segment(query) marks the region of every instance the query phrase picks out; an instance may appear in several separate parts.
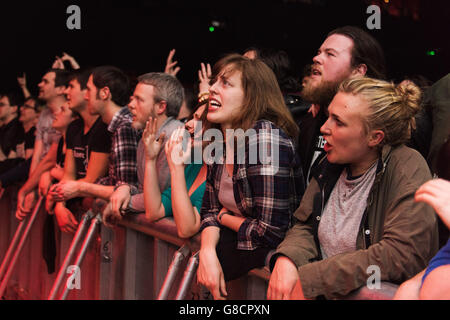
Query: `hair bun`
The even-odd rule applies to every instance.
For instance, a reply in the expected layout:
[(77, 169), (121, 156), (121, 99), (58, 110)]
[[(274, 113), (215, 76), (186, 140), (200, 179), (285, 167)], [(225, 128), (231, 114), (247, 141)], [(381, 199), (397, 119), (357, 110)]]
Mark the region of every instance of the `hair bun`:
[(413, 82), (409, 80), (405, 80), (398, 84), (395, 89), (395, 92), (404, 106), (405, 110), (404, 110), (407, 116), (412, 118), (420, 111), (421, 105), (421, 101), (422, 93), (420, 88)]

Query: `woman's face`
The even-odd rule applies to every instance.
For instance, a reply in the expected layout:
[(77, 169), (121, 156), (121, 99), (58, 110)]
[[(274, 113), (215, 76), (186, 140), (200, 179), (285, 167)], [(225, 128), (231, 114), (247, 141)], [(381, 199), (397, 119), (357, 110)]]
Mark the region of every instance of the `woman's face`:
[(200, 143), (200, 148), (202, 145), (202, 139), (204, 127), (203, 129), (201, 119), (206, 108), (206, 104), (198, 108), (194, 113), (192, 119), (186, 122), (185, 127), (185, 128), (189, 133), (192, 139), (191, 141), (192, 145), (192, 147), (196, 147), (195, 143)]
[(61, 110), (55, 114), (55, 118), (53, 122), (52, 127), (59, 131), (65, 131), (70, 123), (72, 122), (73, 118), (73, 113), (71, 109), (69, 108), (69, 104), (66, 102), (61, 108)]
[(326, 142), (324, 149), (327, 154), (327, 158), (329, 162), (339, 164), (349, 164), (356, 167), (373, 159), (374, 151), (370, 137), (365, 131), (362, 119), (368, 109), (367, 102), (355, 95), (339, 92), (332, 101), (328, 109), (329, 113), (329, 118), (321, 128), (321, 132)]
[(227, 65), (219, 74), (216, 81), (212, 85), (209, 90), (210, 94), (209, 99), (207, 120), (213, 123), (220, 124), (223, 130), (225, 129), (232, 128), (232, 123), (239, 116), (244, 100), (244, 91), (242, 85), (242, 73), (237, 70), (233, 70)]

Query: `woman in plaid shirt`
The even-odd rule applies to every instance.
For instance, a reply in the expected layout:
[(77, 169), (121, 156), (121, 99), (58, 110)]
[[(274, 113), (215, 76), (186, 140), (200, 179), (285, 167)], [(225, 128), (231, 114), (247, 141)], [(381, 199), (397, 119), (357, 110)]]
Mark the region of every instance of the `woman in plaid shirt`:
[[(200, 264), (198, 270), (198, 280), (210, 290), (215, 299), (223, 299), (227, 296), (225, 282), (235, 279), (247, 273), (251, 269), (264, 266), (267, 254), (282, 241), (291, 222), (292, 214), (297, 207), (304, 190), (302, 173), (299, 159), (295, 152), (294, 141), (298, 134), (298, 128), (285, 104), (274, 74), (262, 61), (249, 59), (237, 54), (232, 54), (221, 59), (213, 68), (209, 99), (207, 121), (219, 127), (224, 139), (224, 148), (227, 152), (222, 158), (215, 148), (214, 163), (208, 165), (208, 171), (202, 209)], [(245, 140), (239, 140), (238, 129), (245, 133)]]

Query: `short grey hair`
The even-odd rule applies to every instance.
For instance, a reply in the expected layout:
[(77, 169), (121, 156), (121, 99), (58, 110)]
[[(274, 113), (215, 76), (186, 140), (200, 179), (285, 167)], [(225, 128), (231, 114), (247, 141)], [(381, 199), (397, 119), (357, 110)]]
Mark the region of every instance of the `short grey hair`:
[(182, 85), (179, 80), (175, 77), (165, 73), (155, 72), (153, 73), (147, 73), (140, 76), (138, 78), (139, 83), (142, 83), (148, 85), (152, 85), (155, 89), (155, 102), (166, 101), (167, 105), (166, 110), (166, 115), (169, 117), (177, 117), (182, 104), (184, 100), (184, 89)]

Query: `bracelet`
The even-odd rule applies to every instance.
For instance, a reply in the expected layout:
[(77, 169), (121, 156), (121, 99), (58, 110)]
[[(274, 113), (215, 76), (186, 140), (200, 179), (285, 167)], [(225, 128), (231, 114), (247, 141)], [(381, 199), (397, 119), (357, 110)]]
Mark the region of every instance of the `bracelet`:
[(217, 220), (221, 223), (222, 218), (224, 214), (229, 214), (229, 211), (224, 211), (220, 213), (219, 213), (217, 217)]
[(204, 95), (200, 97), (199, 96), (198, 103), (200, 105), (201, 105), (205, 103), (209, 100), (209, 94), (205, 95)]
[(204, 96), (209, 96), (209, 92), (202, 92), (204, 93), (199, 93), (198, 96), (199, 99), (203, 97)]

